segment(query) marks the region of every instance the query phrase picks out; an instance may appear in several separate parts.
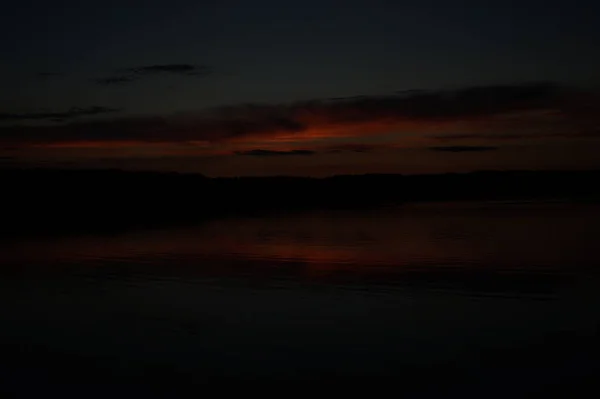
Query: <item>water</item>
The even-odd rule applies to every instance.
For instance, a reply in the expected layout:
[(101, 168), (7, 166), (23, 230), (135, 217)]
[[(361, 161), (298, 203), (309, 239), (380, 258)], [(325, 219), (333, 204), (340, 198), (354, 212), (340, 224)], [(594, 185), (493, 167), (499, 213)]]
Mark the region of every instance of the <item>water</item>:
[(28, 393), (44, 387), (76, 390), (86, 387), (128, 387), (136, 392), (172, 394), (179, 387), (208, 383), (329, 382), (338, 389), (362, 382), (388, 382), (417, 396), (451, 388), (466, 392), (517, 396), (572, 388), (593, 380), (595, 367), (599, 367), (597, 336), (600, 323), (600, 240), (600, 205), (558, 203), (480, 203), (422, 204), (375, 211), (304, 212), (295, 214), (216, 220), (192, 227), (161, 229), (106, 235), (18, 239), (2, 242), (0, 293), (1, 348), (5, 354), (2, 386), (10, 392)]

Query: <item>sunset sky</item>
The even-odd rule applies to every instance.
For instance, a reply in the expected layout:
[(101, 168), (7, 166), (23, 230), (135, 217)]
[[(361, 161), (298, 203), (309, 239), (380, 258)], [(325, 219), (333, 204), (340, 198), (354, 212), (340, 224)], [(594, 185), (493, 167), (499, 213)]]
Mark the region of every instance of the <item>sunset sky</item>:
[(261, 175), (301, 175), (320, 176), (344, 173), (421, 173), (466, 171), (486, 169), (577, 169), (600, 168), (600, 45), (599, 3), (578, 0), (464, 1), (307, 0), (302, 2), (265, 0), (78, 1), (20, 0), (3, 5), (0, 11), (0, 167), (25, 166), (162, 170), (202, 173), (209, 176)]

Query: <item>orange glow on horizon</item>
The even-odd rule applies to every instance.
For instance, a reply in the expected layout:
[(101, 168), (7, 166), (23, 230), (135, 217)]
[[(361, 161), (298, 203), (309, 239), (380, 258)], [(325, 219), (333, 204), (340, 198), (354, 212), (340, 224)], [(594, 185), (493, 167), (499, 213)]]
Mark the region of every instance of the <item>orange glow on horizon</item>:
[[(440, 133), (452, 127), (467, 127), (470, 121), (426, 121), (386, 118), (378, 120), (358, 121), (344, 123), (320, 120), (314, 120), (300, 121), (308, 128), (299, 131), (279, 130), (268, 130), (249, 133), (245, 135), (210, 140), (194, 139), (192, 132), (185, 138), (175, 136), (171, 140), (166, 130), (164, 140), (121, 140), (117, 139), (97, 140), (70, 140), (29, 144), (28, 148), (63, 149), (111, 149), (111, 150), (136, 148), (173, 150), (173, 146), (187, 146), (191, 149), (177, 148), (172, 154), (193, 152), (199, 149), (204, 149), (215, 155), (228, 153), (226, 147), (238, 149), (240, 145), (244, 148), (250, 143), (257, 147), (264, 146), (272, 147), (281, 144), (299, 144), (304, 142), (308, 143), (330, 139), (355, 139), (368, 138), (392, 132), (401, 134), (405, 133), (414, 134), (427, 132)], [(415, 137), (410, 138), (406, 136), (399, 140), (389, 144), (395, 146), (406, 146), (415, 141)], [(202, 136), (203, 132), (198, 131), (198, 136)]]

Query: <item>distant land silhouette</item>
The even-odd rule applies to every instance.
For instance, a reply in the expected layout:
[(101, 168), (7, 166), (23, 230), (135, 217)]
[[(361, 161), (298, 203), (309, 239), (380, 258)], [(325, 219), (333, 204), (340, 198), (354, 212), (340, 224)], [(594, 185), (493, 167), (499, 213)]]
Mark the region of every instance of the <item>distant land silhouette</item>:
[(44, 169), (2, 169), (0, 173), (3, 218), (0, 229), (2, 236), (29, 234), (55, 234), (66, 232), (118, 231), (122, 229), (195, 223), (206, 219), (314, 209), (326, 210), (376, 208), (418, 201), (507, 200), (536, 200), (557, 199), (575, 201), (600, 201), (600, 170), (574, 171), (486, 171), (424, 175), (377, 174), (343, 175), (321, 178), (274, 176), (268, 177), (209, 178), (199, 174), (124, 171), (115, 169), (90, 170)]

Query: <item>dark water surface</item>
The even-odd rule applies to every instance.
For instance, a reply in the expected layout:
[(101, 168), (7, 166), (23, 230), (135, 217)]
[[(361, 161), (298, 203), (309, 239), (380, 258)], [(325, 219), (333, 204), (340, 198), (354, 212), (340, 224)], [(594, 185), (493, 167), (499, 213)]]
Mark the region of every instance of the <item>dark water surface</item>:
[(591, 204), (539, 203), (458, 203), (412, 205), (377, 211), (310, 212), (276, 216), (217, 220), (193, 227), (74, 237), (3, 240), (0, 258), (0, 348), (3, 354), (0, 390), (17, 397), (58, 390), (87, 396), (109, 392), (170, 397), (178, 392), (213, 384), (221, 388), (265, 386), (283, 388), (287, 395), (307, 387), (326, 386), (338, 390), (362, 386), (372, 392), (388, 387), (411, 397), (437, 397), (447, 394), (524, 397), (577, 394), (594, 386), (600, 365), (597, 335), (600, 323), (600, 206)]

